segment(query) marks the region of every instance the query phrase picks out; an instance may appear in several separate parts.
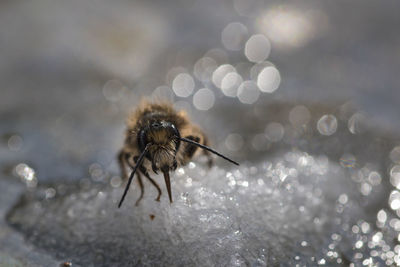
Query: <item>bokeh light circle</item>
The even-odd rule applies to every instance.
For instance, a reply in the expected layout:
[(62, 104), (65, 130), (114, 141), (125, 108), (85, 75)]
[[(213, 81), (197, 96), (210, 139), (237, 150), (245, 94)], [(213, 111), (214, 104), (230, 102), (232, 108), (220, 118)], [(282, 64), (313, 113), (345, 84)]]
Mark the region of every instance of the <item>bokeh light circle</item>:
[(235, 133), (230, 133), (225, 140), (225, 145), (229, 150), (233, 151), (237, 151), (241, 149), (244, 143), (243, 137), (239, 134)]
[(331, 115), (324, 115), (318, 120), (317, 125), (317, 129), (321, 135), (325, 135), (327, 136), (331, 135), (335, 133), (337, 129), (337, 120), (335, 116)]
[(194, 94), (193, 99), (193, 104), (197, 110), (208, 110), (214, 106), (215, 101), (215, 97), (214, 92), (207, 88), (204, 88), (200, 89)]
[(226, 26), (222, 32), (221, 37), (222, 44), (224, 45), (226, 49), (233, 51), (238, 51), (242, 49), (246, 38), (248, 34), (248, 30), (247, 29), (243, 24), (236, 22), (232, 22)]
[(195, 63), (194, 68), (194, 74), (197, 79), (201, 81), (206, 82), (210, 81), (213, 73), (217, 67), (217, 63), (216, 62), (213, 58), (208, 57), (204, 57), (202, 58), (201, 58)]
[(115, 102), (119, 101), (123, 96), (124, 92), (128, 89), (118, 80), (112, 79), (114, 80), (111, 80), (107, 81), (103, 87), (103, 94), (104, 96), (108, 101)]
[(245, 104), (251, 104), (255, 103), (258, 99), (260, 95), (260, 92), (256, 84), (252, 81), (244, 81), (239, 87), (237, 96), (240, 101), (241, 102)]
[(242, 84), (243, 80), (241, 76), (237, 73), (235, 72), (231, 72), (227, 74), (226, 74), (222, 80), (221, 85), (221, 89), (224, 94), (225, 95), (229, 97), (236, 97), (239, 86)]
[(245, 55), (249, 61), (254, 62), (261, 62), (268, 58), (271, 49), (271, 45), (269, 41), (264, 35), (260, 34), (256, 34), (256, 35), (251, 36), (245, 45), (245, 52), (244, 50)]
[(400, 146), (397, 146), (393, 148), (390, 153), (389, 156), (392, 161), (393, 162), (397, 164), (400, 164)]
[(213, 72), (212, 79), (212, 80), (214, 84), (217, 88), (221, 88), (222, 85), (222, 81), (227, 74), (232, 72), (236, 72), (235, 68), (232, 65), (228, 64), (224, 64), (220, 66)]
[(365, 132), (366, 128), (366, 118), (363, 114), (359, 113), (356, 113), (352, 115), (348, 121), (348, 127), (349, 131), (353, 134), (359, 134)]
[(272, 122), (268, 124), (265, 129), (265, 133), (269, 141), (273, 142), (277, 142), (281, 140), (283, 138), (284, 134), (284, 129), (283, 125), (277, 122)]
[(275, 91), (279, 86), (281, 81), (281, 77), (279, 72), (275, 67), (271, 66), (264, 68), (259, 74), (257, 78), (257, 84), (260, 89), (262, 92), (271, 93)]
[(189, 74), (185, 73), (181, 73), (177, 75), (173, 81), (172, 87), (175, 94), (180, 97), (186, 97), (190, 96), (193, 92), (195, 84), (193, 78)]
[(166, 86), (159, 86), (153, 91), (152, 95), (152, 99), (156, 100), (154, 101), (161, 100), (167, 100), (171, 102), (173, 102), (174, 98), (174, 92), (170, 87)]

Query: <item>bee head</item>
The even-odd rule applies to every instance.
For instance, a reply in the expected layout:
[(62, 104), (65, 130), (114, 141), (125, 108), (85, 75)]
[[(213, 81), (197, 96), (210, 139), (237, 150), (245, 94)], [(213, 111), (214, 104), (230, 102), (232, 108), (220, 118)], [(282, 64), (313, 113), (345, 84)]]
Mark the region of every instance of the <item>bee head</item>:
[(164, 172), (171, 170), (176, 170), (177, 164), (175, 157), (180, 144), (180, 134), (175, 125), (169, 122), (163, 121), (155, 121), (151, 122), (139, 132), (138, 138), (138, 142), (139, 148), (142, 152), (149, 143), (148, 152), (145, 157), (152, 162), (152, 169), (156, 174), (158, 170), (162, 170)]

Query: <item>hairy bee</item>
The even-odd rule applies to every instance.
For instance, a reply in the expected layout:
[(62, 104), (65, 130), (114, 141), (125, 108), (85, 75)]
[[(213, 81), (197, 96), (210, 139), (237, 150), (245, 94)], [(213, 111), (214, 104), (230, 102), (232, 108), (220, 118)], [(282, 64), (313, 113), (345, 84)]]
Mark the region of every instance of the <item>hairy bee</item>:
[(159, 201), (162, 193), (160, 187), (156, 182), (149, 174), (148, 169), (157, 174), (159, 170), (163, 173), (170, 202), (172, 203), (170, 180), (169, 172), (174, 171), (177, 167), (186, 165), (192, 158), (198, 147), (202, 148), (204, 153), (208, 158), (208, 162), (211, 167), (212, 159), (210, 152), (215, 154), (225, 159), (234, 164), (239, 165), (238, 163), (230, 159), (208, 147), (207, 137), (199, 128), (191, 123), (184, 111), (177, 112), (170, 103), (154, 103), (143, 101), (138, 108), (128, 119), (125, 143), (118, 157), (119, 162), (123, 178), (127, 178), (127, 167), (133, 168), (118, 207), (121, 207), (136, 172), (141, 192), (140, 196), (136, 202), (136, 206), (143, 197), (144, 189), (142, 175), (148, 179), (156, 188), (158, 192), (157, 201)]

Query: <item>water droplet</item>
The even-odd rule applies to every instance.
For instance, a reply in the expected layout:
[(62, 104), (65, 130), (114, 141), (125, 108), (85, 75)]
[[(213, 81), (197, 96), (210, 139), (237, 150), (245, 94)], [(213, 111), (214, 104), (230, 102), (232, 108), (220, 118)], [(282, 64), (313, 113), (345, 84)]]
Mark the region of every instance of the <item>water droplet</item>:
[(115, 188), (117, 188), (122, 184), (122, 180), (121, 177), (117, 176), (113, 176), (110, 181), (111, 186)]
[(385, 211), (384, 210), (380, 210), (377, 214), (377, 219), (379, 222), (384, 224), (385, 223), (387, 219), (387, 215)]
[(346, 194), (342, 194), (338, 197), (340, 198), (338, 199), (340, 203), (344, 205), (346, 204), (348, 200), (348, 196)]
[(355, 244), (355, 248), (359, 249), (363, 247), (363, 242), (360, 240), (358, 240)]
[(379, 232), (375, 233), (372, 237), (372, 241), (375, 243), (379, 243), (381, 240), (383, 236), (381, 232)]
[(38, 182), (37, 181), (36, 174), (34, 170), (26, 164), (24, 163), (20, 163), (15, 167), (15, 171), (18, 176), (25, 182), (27, 186), (31, 188), (36, 187)]
[(362, 195), (366, 196), (370, 194), (372, 190), (372, 186), (368, 183), (362, 183), (361, 186), (360, 190), (362, 194)]
[(101, 181), (105, 178), (105, 174), (100, 164), (96, 163), (94, 163), (89, 166), (89, 172), (93, 181)]
[(396, 190), (395, 190), (391, 192), (389, 198), (389, 204), (392, 210), (398, 210), (400, 207), (400, 192)]
[(370, 224), (364, 221), (364, 222), (361, 223), (361, 231), (365, 234), (369, 232), (370, 230)]
[(335, 116), (331, 115), (323, 115), (319, 120), (317, 123), (317, 128), (320, 133), (320, 134), (329, 136), (335, 133), (337, 129), (337, 120)]
[(190, 162), (188, 165), (189, 169), (194, 169), (196, 166), (197, 165), (193, 162)]
[(47, 188), (45, 191), (45, 195), (46, 199), (48, 199), (53, 198), (56, 194), (56, 190), (53, 188)]
[(349, 131), (353, 134), (358, 134), (363, 133), (366, 129), (366, 119), (364, 115), (360, 113), (355, 113), (348, 121), (348, 127)]
[(369, 181), (371, 185), (375, 186), (380, 184), (382, 179), (381, 180), (381, 176), (378, 172), (372, 171), (368, 176), (368, 181)]

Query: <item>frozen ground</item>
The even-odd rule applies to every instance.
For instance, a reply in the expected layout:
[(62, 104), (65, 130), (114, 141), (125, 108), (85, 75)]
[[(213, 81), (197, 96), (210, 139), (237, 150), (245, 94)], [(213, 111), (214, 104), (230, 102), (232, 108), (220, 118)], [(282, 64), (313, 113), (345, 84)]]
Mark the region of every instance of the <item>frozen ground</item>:
[[(154, 201), (156, 190), (149, 189), (139, 207), (133, 207), (139, 190), (132, 190), (122, 209), (116, 209), (123, 188), (114, 188), (110, 185), (86, 184), (79, 186), (57, 185), (57, 193), (54, 198), (47, 188), (42, 188), (34, 194), (28, 194), (17, 204), (17, 208), (8, 215), (9, 222), (23, 233), (30, 242), (53, 253), (59, 258), (69, 258), (74, 263), (84, 266), (95, 265), (120, 265), (127, 266), (138, 265), (219, 266), (223, 265), (240, 266), (246, 265), (260, 266), (281, 264), (285, 266), (340, 263), (347, 264), (355, 260), (355, 252), (348, 249), (349, 243), (358, 238), (351, 230), (351, 226), (363, 223), (353, 219), (366, 217), (356, 200), (359, 194), (348, 173), (336, 163), (331, 163), (325, 155), (313, 156), (301, 151), (281, 153), (253, 165), (246, 163), (239, 168), (222, 169), (216, 166), (209, 170), (201, 164), (192, 163), (188, 166), (177, 170), (172, 183), (174, 203), (170, 206), (165, 194), (160, 203)], [(148, 183), (146, 189), (152, 187)], [(364, 249), (368, 253), (372, 249)], [(375, 222), (370, 222), (373, 228)]]
[(19, 199), (20, 194), (24, 192), (24, 189), (19, 182), (6, 180), (0, 180), (0, 249), (0, 266), (11, 266), (15, 267), (30, 266), (36, 267), (37, 266), (56, 266), (61, 262), (47, 253), (36, 248), (31, 244), (27, 244), (25, 238), (22, 233), (17, 233), (5, 220), (6, 215), (9, 211), (10, 205)]

